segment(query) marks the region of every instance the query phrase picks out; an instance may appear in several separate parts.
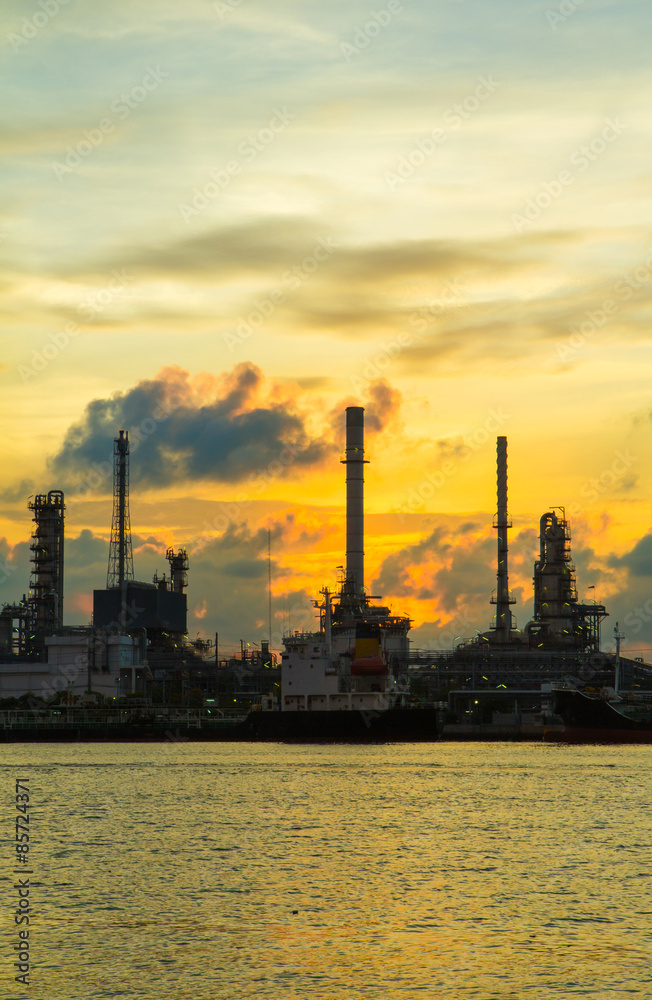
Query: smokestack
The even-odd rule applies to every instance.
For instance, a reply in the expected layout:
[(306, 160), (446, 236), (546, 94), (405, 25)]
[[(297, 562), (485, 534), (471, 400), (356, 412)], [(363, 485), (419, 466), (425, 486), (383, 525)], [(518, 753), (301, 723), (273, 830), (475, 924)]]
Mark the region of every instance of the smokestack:
[(510, 606), (514, 601), (510, 600), (508, 580), (508, 528), (512, 525), (508, 522), (507, 499), (507, 439), (504, 435), (497, 438), (497, 516), (494, 526), (497, 530), (497, 581), (496, 612), (496, 639), (508, 642), (513, 625)]
[(346, 515), (346, 580), (351, 594), (357, 598), (362, 598), (364, 591), (364, 481), (363, 477), (364, 453), (364, 407), (346, 407), (346, 457), (341, 461), (347, 466), (346, 483), (347, 502)]

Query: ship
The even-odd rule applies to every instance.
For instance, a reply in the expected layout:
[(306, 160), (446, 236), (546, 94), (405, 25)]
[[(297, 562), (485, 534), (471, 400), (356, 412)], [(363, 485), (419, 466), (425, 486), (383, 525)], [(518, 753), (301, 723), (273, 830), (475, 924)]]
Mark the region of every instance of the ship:
[(624, 636), (617, 623), (614, 629), (616, 648), (614, 659), (614, 673), (611, 679), (612, 686), (606, 683), (598, 689), (585, 685), (582, 691), (575, 686), (563, 685), (554, 689), (554, 710), (563, 721), (563, 728), (545, 732), (544, 739), (548, 742), (616, 744), (629, 743), (652, 744), (652, 691), (621, 690), (623, 661), (620, 654), (620, 643)]
[(346, 569), (337, 594), (324, 587), (314, 604), (319, 613), (319, 628), (311, 632), (295, 632), (283, 638), (280, 704), (271, 697), (262, 700), (261, 710), (247, 720), (259, 739), (293, 741), (380, 742), (428, 742), (438, 739), (437, 709), (419, 702), (410, 693), (408, 675), (410, 618), (393, 615), (388, 607), (372, 603), (381, 598), (367, 594), (364, 587), (364, 429), (364, 407), (346, 407), (346, 448), (341, 462), (346, 466)]
[(564, 729), (547, 732), (544, 737), (549, 742), (618, 744), (629, 743), (652, 744), (652, 692), (643, 693), (629, 692), (619, 694), (612, 689), (603, 689), (598, 692), (589, 692), (568, 688), (560, 688), (555, 691), (555, 712), (563, 719)]

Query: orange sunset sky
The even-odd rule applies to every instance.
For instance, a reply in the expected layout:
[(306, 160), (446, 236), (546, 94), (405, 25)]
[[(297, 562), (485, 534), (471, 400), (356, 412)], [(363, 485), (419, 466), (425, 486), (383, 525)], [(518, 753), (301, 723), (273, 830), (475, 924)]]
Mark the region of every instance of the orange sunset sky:
[(0, 14), (4, 43), (3, 176), (0, 227), (2, 273), (0, 603), (19, 600), (29, 581), (30, 495), (60, 488), (66, 492), (66, 623), (89, 621), (92, 589), (105, 586), (110, 532), (112, 440), (123, 427), (131, 437), (131, 511), (136, 579), (167, 571), (166, 546), (189, 549), (189, 635), (218, 635), (224, 651), (267, 638), (267, 531), (271, 530), (274, 648), (286, 628), (312, 628), (310, 601), (344, 563), (344, 407), (357, 403), (366, 411), (366, 583), (395, 612), (412, 616), (415, 646), (444, 648), (489, 626), (495, 578), (495, 444), (498, 433), (509, 438), (510, 580), (519, 627), (530, 619), (539, 516), (551, 506), (564, 506), (571, 521), (579, 596), (605, 603), (604, 649), (618, 619), (628, 652), (652, 660), (651, 412), (652, 175), (648, 4), (394, 0), (388, 3), (207, 0), (30, 5), (8, 0)]

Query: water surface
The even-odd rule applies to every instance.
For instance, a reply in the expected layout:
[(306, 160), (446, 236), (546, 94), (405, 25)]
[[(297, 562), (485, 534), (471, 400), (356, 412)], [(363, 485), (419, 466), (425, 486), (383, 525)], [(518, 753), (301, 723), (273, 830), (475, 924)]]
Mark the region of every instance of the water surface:
[[(566, 1000), (576, 997), (611, 1000), (652, 996), (651, 781), (652, 747), (569, 747), (526, 744), (421, 744), (359, 747), (168, 743), (153, 745), (4, 746), (0, 756), (6, 833), (13, 839), (14, 777), (29, 776), (32, 793), (32, 984), (29, 993), (12, 982), (13, 927), (6, 934), (0, 996), (46, 1000), (126, 998), (153, 1000), (325, 1000), (430, 998)], [(13, 905), (9, 875), (4, 884)]]

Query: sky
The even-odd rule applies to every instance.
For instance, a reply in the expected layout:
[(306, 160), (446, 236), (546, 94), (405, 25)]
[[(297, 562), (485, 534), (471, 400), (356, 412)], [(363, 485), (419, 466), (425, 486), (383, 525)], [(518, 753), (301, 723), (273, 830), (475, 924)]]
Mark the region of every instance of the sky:
[(652, 661), (651, 416), (652, 192), (649, 40), (652, 12), (641, 0), (564, 0), (560, 3), (465, 0), (352, 2), (223, 0), (77, 2), (5, 0), (0, 15), (2, 110), (0, 423), (4, 472), (0, 486), (0, 603), (19, 600), (29, 583), (30, 496), (56, 488), (66, 491), (65, 622), (89, 622), (92, 589), (105, 587), (110, 531), (112, 441), (123, 427), (131, 437), (131, 515), (136, 579), (164, 573), (166, 547), (186, 548), (189, 555), (189, 636), (219, 636), (224, 651), (268, 638), (268, 538), (271, 543), (273, 647), (287, 628), (313, 628), (312, 598), (336, 583), (344, 552), (344, 409), (362, 404), (366, 420), (366, 585), (397, 613), (411, 615), (414, 646), (442, 649), (489, 626), (495, 589), (495, 436), (508, 436), (511, 585), (519, 628), (530, 619), (539, 519), (551, 506), (563, 506), (571, 524), (579, 596), (607, 605), (603, 647), (609, 650), (616, 620), (625, 634), (624, 650)]

